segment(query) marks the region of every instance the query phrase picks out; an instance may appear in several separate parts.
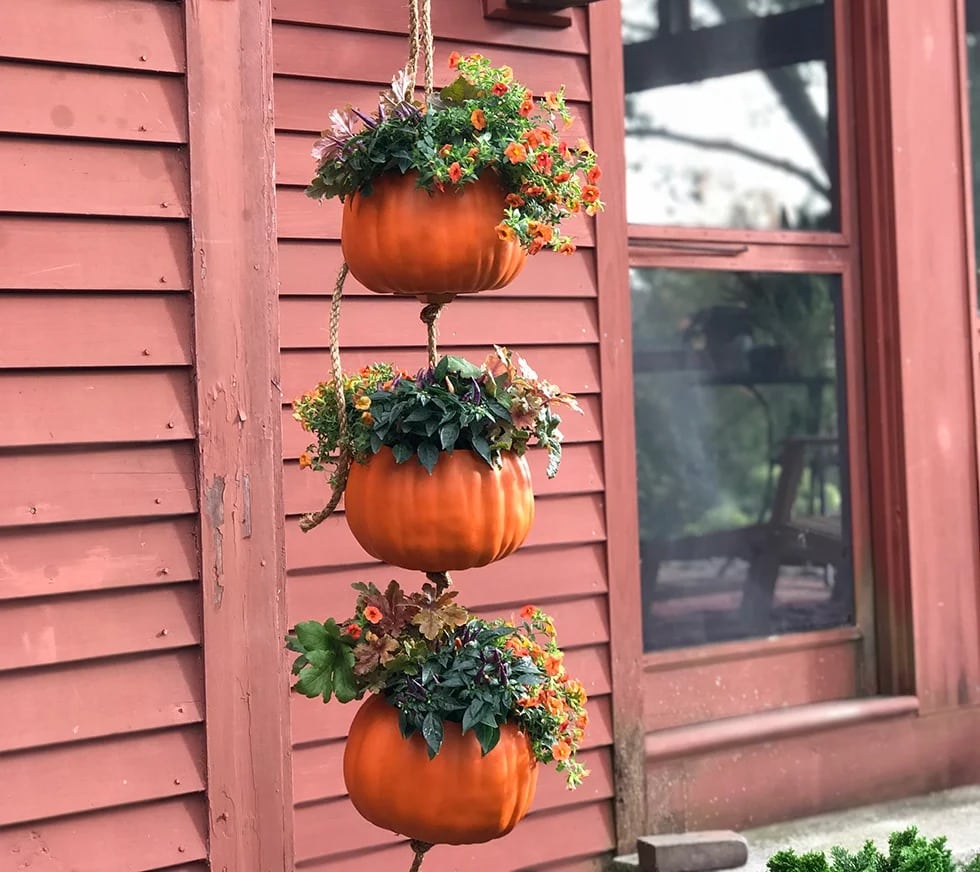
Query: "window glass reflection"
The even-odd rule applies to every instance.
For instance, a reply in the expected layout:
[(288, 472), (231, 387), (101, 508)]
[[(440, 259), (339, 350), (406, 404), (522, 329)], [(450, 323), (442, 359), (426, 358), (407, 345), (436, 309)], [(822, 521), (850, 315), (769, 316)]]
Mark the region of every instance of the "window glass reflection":
[(623, 31), (626, 92), (627, 211), (629, 223), (777, 229), (832, 230), (837, 228), (835, 123), (832, 114), (833, 29), (830, 3), (822, 0), (623, 0)]
[(647, 269), (632, 271), (636, 432), (645, 648), (652, 650), (845, 625), (854, 620), (841, 348), (839, 279), (832, 276)]

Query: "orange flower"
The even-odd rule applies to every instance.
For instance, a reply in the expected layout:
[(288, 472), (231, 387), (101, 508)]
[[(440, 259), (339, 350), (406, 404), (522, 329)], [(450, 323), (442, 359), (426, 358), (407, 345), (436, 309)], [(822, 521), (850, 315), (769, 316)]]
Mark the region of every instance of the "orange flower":
[(597, 202), (600, 196), (600, 190), (595, 186), (590, 184), (582, 187), (582, 201), (587, 204), (591, 204)]
[(441, 157), (445, 157), (449, 155), (451, 151), (451, 144), (446, 144), (440, 148), (438, 153)]
[(562, 243), (556, 251), (564, 255), (571, 255), (576, 251), (576, 247), (573, 243), (565, 241), (567, 242)]
[(537, 239), (541, 239), (545, 242), (550, 242), (553, 237), (553, 228), (551, 225), (534, 221), (529, 221), (527, 227), (530, 234)]
[(497, 96), (501, 96), (509, 91), (509, 86), (503, 82), (498, 82), (493, 85), (491, 90), (493, 94)]
[(560, 699), (554, 696), (548, 696), (545, 700), (545, 707), (549, 714), (556, 717), (560, 716), (564, 710), (564, 704)]
[(587, 182), (591, 185), (595, 185), (602, 175), (602, 171), (597, 165), (587, 171), (586, 176)]
[(547, 675), (554, 677), (558, 675), (561, 669), (562, 657), (559, 655), (548, 654), (545, 659), (544, 668)]
[(570, 173), (566, 171), (562, 171), (553, 177), (556, 183), (562, 183), (568, 181), (571, 177)]
[(544, 193), (544, 188), (540, 186), (536, 185), (525, 185), (527, 186), (522, 186), (522, 190), (526, 195), (531, 196), (535, 196)]
[(513, 73), (512, 69), (508, 66), (503, 66), (499, 68), (500, 74), (505, 82), (510, 82), (513, 78)]
[(370, 408), (371, 404), (371, 399), (367, 396), (360, 396), (355, 400), (354, 405), (356, 409), (361, 411), (365, 411)]
[(506, 148), (504, 152), (505, 156), (509, 159), (512, 164), (522, 163), (526, 161), (528, 156), (525, 147), (519, 143), (515, 142), (511, 142)]
[(546, 91), (544, 94), (544, 105), (549, 109), (554, 110), (558, 110), (560, 106), (557, 96), (555, 92)]
[(471, 113), (470, 120), (472, 125), (476, 130), (481, 131), (486, 128), (486, 117), (484, 111), (478, 108)]
[(458, 51), (453, 51), (449, 56), (448, 60), (448, 64), (450, 69), (457, 69), (461, 56)]
[(590, 153), (591, 149), (588, 142), (583, 138), (579, 138), (577, 145), (577, 151), (585, 153)]
[(467, 155), (468, 158), (473, 159), (477, 157), (479, 153), (479, 149), (476, 147), (471, 147), (468, 152)]
[(533, 605), (527, 605), (521, 610), (520, 615), (522, 619), (529, 620), (533, 618), (537, 611), (537, 607)]
[(559, 154), (563, 159), (567, 159), (569, 155), (570, 149), (569, 145), (565, 141), (560, 141), (557, 147)]
[(521, 116), (526, 118), (531, 114), (534, 109), (533, 97), (532, 97), (531, 92), (527, 91), (518, 111)]
[(553, 745), (551, 750), (554, 760), (559, 761), (567, 760), (571, 754), (571, 746), (569, 742), (563, 739)]
[(545, 174), (550, 174), (553, 164), (553, 159), (551, 155), (545, 152), (537, 153), (535, 164), (539, 171)]
[(449, 166), (448, 172), (450, 180), (454, 183), (458, 183), (463, 175), (463, 171), (459, 162), (454, 162)]
[(537, 149), (541, 143), (538, 134), (536, 130), (530, 130), (521, 135), (522, 141), (525, 142), (530, 149)]
[(382, 612), (375, 606), (370, 605), (365, 607), (364, 612), (364, 617), (369, 623), (376, 624), (382, 619)]
[(312, 467), (312, 455), (308, 452), (303, 452), (299, 457), (299, 465), (301, 469), (308, 468)]
[(538, 136), (542, 144), (549, 147), (553, 141), (553, 136), (550, 130), (545, 127), (538, 127), (536, 130)]
[(541, 251), (544, 246), (544, 241), (540, 238), (536, 238), (532, 240), (532, 241), (528, 249), (528, 255), (535, 255)]
[(369, 426), (373, 425), (374, 421), (373, 415), (368, 411), (364, 411), (361, 415), (361, 420), (365, 425)]
[(512, 207), (519, 207), (525, 203), (525, 201), (519, 194), (513, 193), (508, 193), (505, 198), (505, 205)]
[(344, 627), (344, 632), (355, 640), (360, 638), (362, 634), (362, 630), (360, 626), (355, 623), (351, 623)]
[(502, 222), (495, 227), (498, 237), (501, 241), (514, 241), (516, 238), (515, 230)]

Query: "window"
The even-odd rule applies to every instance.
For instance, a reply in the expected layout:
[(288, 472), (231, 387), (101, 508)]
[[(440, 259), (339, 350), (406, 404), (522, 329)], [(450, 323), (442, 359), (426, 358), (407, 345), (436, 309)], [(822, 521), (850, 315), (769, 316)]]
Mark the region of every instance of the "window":
[(847, 68), (847, 25), (840, 0), (622, 0), (626, 97), (627, 216), (629, 221), (644, 645), (649, 653), (822, 630), (821, 639), (838, 639), (859, 657), (863, 624), (870, 621), (865, 599), (854, 591), (870, 589), (858, 264), (850, 145), (837, 120), (848, 117)]

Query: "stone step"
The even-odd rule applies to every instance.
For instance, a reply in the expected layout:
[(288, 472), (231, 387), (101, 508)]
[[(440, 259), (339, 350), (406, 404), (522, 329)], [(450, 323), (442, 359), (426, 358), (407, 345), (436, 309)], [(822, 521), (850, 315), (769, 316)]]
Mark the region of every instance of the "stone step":
[(638, 853), (615, 858), (611, 867), (612, 872), (627, 872), (634, 870), (641, 872), (712, 872), (716, 870), (733, 869), (744, 865), (748, 857), (748, 848), (745, 838), (732, 831), (700, 831), (691, 833), (657, 835), (640, 838), (637, 843)]

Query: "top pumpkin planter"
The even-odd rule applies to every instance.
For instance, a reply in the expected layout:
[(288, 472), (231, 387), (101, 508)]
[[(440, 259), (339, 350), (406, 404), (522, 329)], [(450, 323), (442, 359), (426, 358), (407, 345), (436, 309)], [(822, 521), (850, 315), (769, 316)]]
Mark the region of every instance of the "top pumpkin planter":
[(312, 148), (318, 170), (305, 193), (316, 200), (338, 197), (343, 201), (342, 250), (352, 274), (371, 291), (416, 296), (429, 302), (448, 302), (454, 295), (504, 287), (518, 275), (527, 257), (545, 248), (570, 255), (576, 247), (560, 230), (565, 218), (582, 211), (592, 216), (603, 207), (597, 183), (601, 173), (589, 144), (583, 138), (572, 144), (561, 137), (572, 123), (561, 88), (535, 101), (529, 89), (514, 80), (510, 67), (494, 67), (478, 53), (464, 58), (454, 51), (448, 62), (458, 78), (423, 102), (415, 100), (406, 71), (395, 74), (391, 90), (382, 93), (374, 115), (350, 107), (330, 113), (331, 126)]

